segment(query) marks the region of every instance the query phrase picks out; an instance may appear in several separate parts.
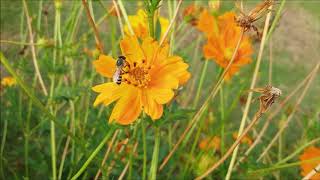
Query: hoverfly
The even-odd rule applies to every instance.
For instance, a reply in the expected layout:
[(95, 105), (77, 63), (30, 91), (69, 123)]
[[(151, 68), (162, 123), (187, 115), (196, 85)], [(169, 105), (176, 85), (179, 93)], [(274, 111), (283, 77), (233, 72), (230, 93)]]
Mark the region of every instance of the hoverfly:
[(249, 31), (247, 30), (253, 29), (257, 34), (260, 39), (261, 35), (261, 34), (258, 29), (255, 25), (253, 25), (254, 22), (263, 17), (264, 14), (268, 11), (269, 7), (273, 5), (274, 4), (274, 0), (265, 0), (259, 4), (247, 14), (245, 14), (239, 7), (239, 5), (236, 1), (236, 6), (240, 11), (240, 15), (235, 18), (237, 25), (244, 28), (244, 31)]
[(130, 69), (130, 66), (128, 62), (126, 61), (126, 57), (124, 56), (119, 56), (116, 62), (116, 70), (113, 76), (113, 82), (119, 85), (121, 84), (122, 80), (122, 75), (128, 73), (128, 72), (124, 70), (125, 67), (129, 67)]

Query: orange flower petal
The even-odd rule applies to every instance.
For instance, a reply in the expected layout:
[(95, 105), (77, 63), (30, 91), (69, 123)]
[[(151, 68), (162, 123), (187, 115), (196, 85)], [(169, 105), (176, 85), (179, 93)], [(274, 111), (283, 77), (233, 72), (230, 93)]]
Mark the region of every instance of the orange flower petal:
[(142, 61), (142, 60), (146, 59), (138, 41), (138, 39), (134, 36), (127, 36), (127, 37), (122, 40), (121, 39), (120, 45), (123, 55), (126, 56), (127, 59), (126, 59), (132, 66), (133, 62), (141, 63)]
[(217, 30), (217, 26), (215, 18), (206, 10), (204, 10), (200, 15), (197, 26), (198, 29), (203, 32), (207, 35), (218, 33), (216, 30)]
[(125, 90), (126, 89), (124, 84), (121, 84), (120, 86), (114, 83), (108, 82), (110, 83), (106, 83), (99, 85), (95, 86), (91, 89), (96, 92), (100, 92), (100, 93), (97, 97), (94, 103), (94, 106), (96, 106), (102, 103), (106, 106), (118, 99), (119, 99)]
[(158, 42), (153, 39), (149, 37), (145, 39), (144, 39), (142, 43), (141, 47), (144, 52), (147, 62), (150, 66), (150, 64), (156, 65), (161, 63), (167, 56), (168, 58), (169, 47), (167, 43), (164, 43), (160, 49), (159, 46)]
[(115, 71), (115, 64), (116, 62), (112, 57), (104, 55), (100, 55), (98, 59), (98, 60), (93, 61), (93, 64), (96, 69), (96, 71), (102, 75), (102, 76), (110, 78), (112, 77)]
[(149, 115), (153, 120), (159, 119), (162, 115), (163, 111), (163, 109), (162, 105), (157, 103), (154, 98), (151, 91), (150, 90), (146, 90), (141, 94), (143, 94), (141, 99), (145, 113)]
[(154, 74), (153, 74), (150, 82), (149, 83), (149, 87), (152, 88), (169, 89), (167, 88), (177, 89), (179, 84), (179, 79), (178, 79), (172, 75), (168, 74), (161, 74), (161, 76)]
[(136, 88), (131, 86), (127, 86), (125, 94), (119, 99), (114, 107), (108, 122), (112, 122), (115, 121), (120, 124), (125, 125), (131, 124), (135, 120), (138, 118), (141, 112), (142, 107), (141, 100), (141, 94), (140, 90)]
[(161, 89), (151, 88), (148, 90), (148, 94), (150, 94), (155, 101), (159, 104), (163, 104), (167, 103), (173, 98), (174, 94), (173, 90), (169, 89)]
[[(189, 65), (183, 62), (182, 58), (181, 58), (177, 56), (172, 56), (167, 58), (166, 58), (159, 68), (154, 70), (152, 73), (153, 76), (151, 77), (157, 76), (160, 74), (169, 74), (174, 77), (178, 79), (180, 85), (185, 83), (190, 77), (191, 76), (189, 72), (187, 72), (187, 67), (188, 69)], [(177, 86), (174, 87), (177, 88)]]

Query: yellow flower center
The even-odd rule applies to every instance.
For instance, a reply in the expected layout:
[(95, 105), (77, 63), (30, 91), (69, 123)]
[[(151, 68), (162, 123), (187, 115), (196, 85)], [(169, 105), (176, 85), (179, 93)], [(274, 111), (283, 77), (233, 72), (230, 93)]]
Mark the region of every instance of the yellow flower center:
[(232, 57), (234, 50), (233, 48), (226, 48), (224, 52), (225, 59), (226, 59), (230, 61)]
[(151, 79), (149, 72), (150, 68), (151, 69), (150, 65), (149, 68), (145, 63), (145, 61), (141, 62), (143, 63), (138, 64), (135, 62), (133, 63), (133, 67), (129, 67), (128, 73), (126, 74), (125, 79), (124, 79), (127, 84), (131, 84), (137, 87), (139, 87), (146, 88)]

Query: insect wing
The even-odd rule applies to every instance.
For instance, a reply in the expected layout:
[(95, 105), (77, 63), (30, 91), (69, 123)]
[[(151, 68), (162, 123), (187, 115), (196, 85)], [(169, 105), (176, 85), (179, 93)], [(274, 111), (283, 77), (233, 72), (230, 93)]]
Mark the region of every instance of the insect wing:
[(118, 79), (121, 74), (121, 70), (117, 68), (113, 76), (113, 82), (116, 83), (117, 83)]
[(264, 13), (266, 13), (268, 8), (273, 4), (273, 0), (265, 0), (265, 1), (259, 4), (253, 9), (249, 12), (248, 17), (249, 15), (252, 19), (256, 20), (260, 18)]

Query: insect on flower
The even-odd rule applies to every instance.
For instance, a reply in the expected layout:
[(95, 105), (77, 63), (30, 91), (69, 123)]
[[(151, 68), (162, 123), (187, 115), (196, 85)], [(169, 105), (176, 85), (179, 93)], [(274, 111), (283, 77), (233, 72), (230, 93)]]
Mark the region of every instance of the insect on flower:
[(122, 74), (125, 74), (129, 72), (124, 70), (125, 67), (129, 67), (130, 69), (130, 64), (126, 61), (126, 57), (124, 56), (119, 56), (116, 62), (116, 70), (113, 76), (113, 82), (119, 85), (121, 84), (122, 80)]
[(255, 31), (256, 31), (258, 37), (260, 38), (261, 36), (261, 34), (258, 29), (253, 23), (264, 16), (268, 11), (269, 7), (273, 5), (274, 4), (274, 0), (265, 0), (259, 4), (247, 14), (244, 13), (239, 6), (238, 1), (236, 2), (236, 6), (239, 10), (240, 11), (240, 15), (235, 18), (235, 22), (236, 22), (238, 26), (243, 27), (245, 31), (252, 29)]
[(161, 47), (157, 41), (150, 37), (144, 38), (140, 42), (136, 36), (126, 36), (120, 43), (121, 53), (125, 56), (120, 56), (116, 59), (102, 54), (93, 63), (98, 73), (107, 78), (113, 78), (113, 82), (108, 82), (94, 86), (92, 89), (99, 94), (94, 102), (94, 107), (102, 103), (105, 107), (114, 102), (116, 102), (109, 118), (109, 122), (116, 122), (122, 125), (128, 125), (136, 121), (143, 110), (153, 121), (160, 119), (163, 113), (164, 105), (170, 102), (173, 98), (177, 89), (187, 82), (191, 75), (187, 70), (189, 66), (181, 57), (169, 55), (169, 43), (164, 43)]

